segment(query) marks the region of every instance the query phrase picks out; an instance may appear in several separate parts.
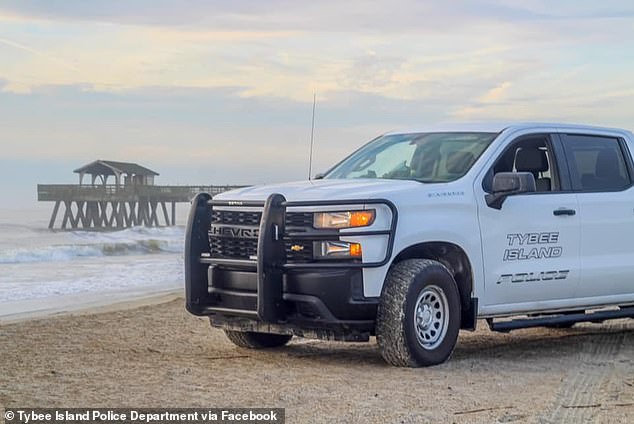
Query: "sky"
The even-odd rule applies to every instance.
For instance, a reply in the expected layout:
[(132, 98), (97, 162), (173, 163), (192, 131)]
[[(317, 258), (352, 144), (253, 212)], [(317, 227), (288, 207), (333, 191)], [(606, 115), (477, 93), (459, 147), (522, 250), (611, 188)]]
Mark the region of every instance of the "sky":
[(34, 205), (37, 183), (74, 183), (78, 178), (71, 170), (96, 159), (134, 161), (160, 172), (156, 184), (255, 184), (307, 178), (313, 92), (317, 94), (313, 174), (326, 169), (370, 139), (386, 131), (442, 122), (527, 120), (576, 122), (634, 129), (634, 1), (539, 0), (435, 1), (423, 0), (360, 1), (250, 0), (245, 1), (165, 0), (0, 0), (0, 195), (5, 207)]

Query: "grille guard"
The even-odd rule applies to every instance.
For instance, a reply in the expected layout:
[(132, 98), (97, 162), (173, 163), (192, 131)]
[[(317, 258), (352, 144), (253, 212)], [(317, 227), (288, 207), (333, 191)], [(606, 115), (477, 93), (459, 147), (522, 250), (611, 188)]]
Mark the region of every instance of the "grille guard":
[[(265, 202), (257, 201), (236, 201), (212, 200), (208, 193), (199, 193), (193, 200), (188, 218), (185, 247), (186, 309), (196, 315), (206, 315), (214, 313), (244, 316), (271, 323), (283, 321), (285, 317), (283, 294), (283, 278), (285, 270), (294, 269), (345, 268), (367, 268), (384, 266), (391, 259), (397, 222), (397, 209), (393, 203), (385, 199), (365, 199), (318, 201), (287, 201), (283, 195), (276, 193), (270, 195)], [(285, 215), (287, 207), (304, 207), (348, 205), (353, 204), (384, 204), (390, 209), (392, 216), (389, 230), (341, 232), (336, 230), (297, 232), (285, 233)], [(211, 224), (210, 206), (251, 207), (263, 207), (257, 247), (258, 253), (257, 260), (222, 259), (203, 256), (210, 248), (207, 232)], [(309, 239), (316, 240), (344, 236), (361, 236), (364, 235), (388, 235), (388, 242), (385, 256), (381, 261), (368, 263), (287, 263), (284, 242), (289, 239)], [(257, 271), (257, 311), (230, 309), (212, 306), (214, 302), (208, 291), (208, 269), (210, 265), (225, 265), (236, 266)]]

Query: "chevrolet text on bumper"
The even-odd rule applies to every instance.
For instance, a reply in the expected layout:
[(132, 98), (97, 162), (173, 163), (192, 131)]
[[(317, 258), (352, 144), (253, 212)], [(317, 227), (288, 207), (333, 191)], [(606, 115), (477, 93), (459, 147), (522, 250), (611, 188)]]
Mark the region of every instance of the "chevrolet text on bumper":
[(384, 360), (396, 366), (426, 366), (444, 362), (452, 354), (460, 329), (475, 330), (477, 319), (485, 319), (492, 330), (505, 331), (536, 326), (569, 327), (578, 322), (634, 317), (634, 286), (630, 278), (634, 269), (634, 216), (630, 210), (634, 197), (634, 164), (631, 153), (634, 138), (629, 131), (564, 124), (514, 124), (505, 126), (475, 125), (389, 133), (372, 141), (326, 172), (324, 179), (234, 190), (213, 197), (201, 192), (193, 200), (187, 226), (185, 253), (186, 307), (192, 314), (209, 317), (212, 326), (222, 328), (233, 343), (244, 348), (280, 347), (296, 336), (345, 341), (367, 341), (374, 335)]

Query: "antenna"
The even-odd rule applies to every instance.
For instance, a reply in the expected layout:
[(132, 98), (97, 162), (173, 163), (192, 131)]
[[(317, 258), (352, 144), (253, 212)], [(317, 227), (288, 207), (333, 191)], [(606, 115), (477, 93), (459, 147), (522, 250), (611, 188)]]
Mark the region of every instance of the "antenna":
[(308, 179), (311, 180), (312, 170), (312, 159), (313, 153), (314, 135), (315, 117), (316, 97), (316, 93), (314, 90), (313, 96), (312, 119), (311, 128), (310, 143), (309, 162)]

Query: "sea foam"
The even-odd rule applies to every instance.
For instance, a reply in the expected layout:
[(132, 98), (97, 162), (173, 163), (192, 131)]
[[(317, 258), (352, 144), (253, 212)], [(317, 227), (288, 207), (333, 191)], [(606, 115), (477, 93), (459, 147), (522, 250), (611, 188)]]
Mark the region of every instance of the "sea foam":
[(0, 264), (14, 264), (23, 263), (68, 261), (79, 258), (90, 257), (114, 256), (167, 253), (179, 253), (183, 251), (184, 232), (182, 228), (175, 227), (165, 228), (135, 228), (112, 232), (74, 232), (64, 239), (64, 243), (41, 246), (24, 246), (0, 249)]

